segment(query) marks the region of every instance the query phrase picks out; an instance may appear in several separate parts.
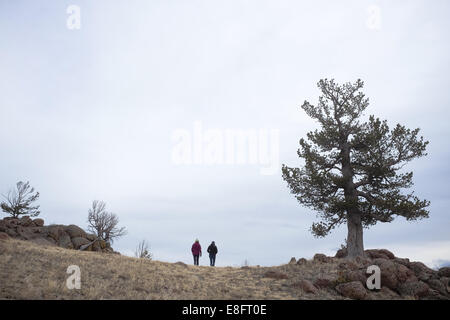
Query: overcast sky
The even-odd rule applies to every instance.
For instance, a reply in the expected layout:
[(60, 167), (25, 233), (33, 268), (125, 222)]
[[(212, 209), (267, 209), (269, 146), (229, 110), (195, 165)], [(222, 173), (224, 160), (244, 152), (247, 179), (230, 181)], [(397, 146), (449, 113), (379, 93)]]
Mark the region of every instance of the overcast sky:
[[(112, 245), (121, 253), (131, 255), (140, 240), (147, 239), (156, 260), (192, 263), (190, 247), (197, 237), (204, 248), (214, 239), (219, 249), (217, 265), (241, 266), (245, 260), (252, 265), (276, 265), (287, 263), (292, 256), (310, 258), (316, 253), (334, 254), (346, 236), (345, 224), (325, 239), (315, 239), (309, 231), (316, 214), (299, 205), (281, 177), (281, 163), (298, 167), (298, 140), (317, 126), (299, 107), (305, 99), (316, 104), (319, 94), (316, 84), (320, 78), (334, 78), (340, 83), (362, 78), (371, 104), (366, 113), (412, 128), (420, 127), (422, 135), (430, 141), (428, 156), (411, 162), (407, 168), (413, 170), (416, 194), (431, 201), (430, 219), (407, 223), (403, 218), (365, 230), (365, 248), (388, 248), (398, 256), (423, 261), (431, 266), (450, 260), (449, 136), (449, 86), (450, 64), (449, 21), (450, 5), (449, 1), (264, 1), (258, 0), (236, 1), (79, 1), (12, 1), (0, 0), (0, 193), (6, 193), (19, 180), (29, 181), (40, 193), (41, 216), (47, 223), (76, 224), (86, 228), (87, 211), (94, 199), (106, 201), (108, 210), (116, 213), (129, 233)], [(275, 174), (263, 174), (264, 161), (217, 164), (174, 162), (174, 153), (178, 149), (201, 142), (208, 130), (218, 136), (245, 129), (269, 133), (256, 145), (260, 153), (267, 146)], [(72, 5), (80, 9), (80, 24), (78, 29), (75, 11), (66, 10)], [(205, 254), (199, 264), (209, 264)], [(200, 128), (203, 138), (195, 140)]]

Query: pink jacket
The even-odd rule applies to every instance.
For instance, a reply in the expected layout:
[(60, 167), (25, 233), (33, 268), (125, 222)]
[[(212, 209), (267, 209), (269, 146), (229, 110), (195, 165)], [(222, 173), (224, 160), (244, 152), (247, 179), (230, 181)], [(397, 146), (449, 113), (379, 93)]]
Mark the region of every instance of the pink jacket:
[(195, 242), (192, 246), (191, 250), (193, 255), (197, 255), (201, 254), (201, 247), (199, 243), (197, 242)]

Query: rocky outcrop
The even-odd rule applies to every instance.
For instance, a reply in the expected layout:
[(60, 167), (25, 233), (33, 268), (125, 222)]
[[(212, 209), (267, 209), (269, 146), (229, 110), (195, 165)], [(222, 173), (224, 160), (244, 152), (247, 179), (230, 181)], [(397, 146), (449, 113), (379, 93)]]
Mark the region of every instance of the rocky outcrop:
[(68, 249), (72, 249), (110, 253), (117, 253), (111, 247), (109, 243), (100, 238), (98, 238), (93, 234), (86, 233), (83, 229), (75, 225), (54, 225), (44, 226), (44, 220), (40, 218), (32, 219), (28, 216), (24, 216), (19, 218), (9, 217), (0, 220), (0, 240), (6, 240), (9, 238), (13, 238), (21, 240), (28, 240), (40, 245), (53, 246), (57, 246)]
[[(302, 258), (297, 261), (297, 267), (301, 268), (310, 263), (322, 268), (327, 264), (333, 264), (332, 268), (337, 272), (326, 275), (322, 274), (310, 283), (315, 289), (330, 290), (346, 298), (355, 299), (414, 299), (427, 300), (431, 299), (442, 300), (450, 300), (450, 267), (444, 267), (434, 271), (421, 262), (412, 262), (408, 259), (396, 257), (391, 251), (384, 249), (371, 249), (365, 251), (365, 256), (351, 259), (347, 257), (346, 248), (341, 248), (333, 258), (322, 254), (315, 254), (313, 259), (308, 261)], [(368, 266), (377, 266), (380, 270), (380, 278), (381, 286), (379, 290), (368, 288), (367, 281), (373, 273), (368, 271)], [(311, 293), (315, 290), (298, 282), (293, 284), (306, 292)], [(293, 258), (289, 264), (293, 265)]]
[[(409, 259), (395, 257), (393, 253), (385, 249), (373, 249), (365, 251), (366, 257), (353, 259), (349, 259), (337, 258), (336, 256), (342, 256), (342, 251), (334, 257), (335, 260), (342, 261), (338, 263), (338, 277), (335, 282), (336, 285), (335, 290), (344, 296), (354, 299), (371, 299), (383, 292), (389, 292), (390, 296), (397, 295), (402, 298), (427, 299), (450, 299), (450, 292), (447, 274), (450, 268), (441, 268), (439, 271), (431, 269), (421, 262), (410, 262)], [(368, 290), (366, 282), (371, 273), (367, 273), (367, 267), (374, 264), (380, 268), (381, 290)], [(366, 296), (362, 292), (361, 287), (365, 290)]]

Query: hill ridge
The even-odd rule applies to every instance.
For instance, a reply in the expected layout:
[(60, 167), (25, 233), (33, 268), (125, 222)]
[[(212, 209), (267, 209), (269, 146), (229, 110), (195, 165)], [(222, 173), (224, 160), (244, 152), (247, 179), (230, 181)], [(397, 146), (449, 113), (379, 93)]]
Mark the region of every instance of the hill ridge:
[[(310, 260), (293, 258), (289, 264), (271, 267), (219, 267), (193, 266), (180, 262), (173, 263), (141, 259), (119, 255), (70, 250), (55, 246), (40, 245), (32, 242), (12, 238), (0, 241), (0, 259), (2, 267), (0, 271), (0, 299), (202, 299), (238, 300), (243, 299), (333, 299), (450, 299), (449, 289), (450, 267), (442, 268), (438, 271), (430, 269), (420, 262), (411, 262), (407, 259), (397, 258), (386, 249), (368, 250), (366, 258), (352, 259), (333, 257), (317, 254)], [(381, 270), (381, 289), (372, 291), (367, 288), (365, 283), (368, 276), (366, 272), (369, 265), (378, 265)], [(72, 265), (78, 266), (80, 270), (81, 288), (69, 290), (67, 286), (68, 275), (67, 268)]]

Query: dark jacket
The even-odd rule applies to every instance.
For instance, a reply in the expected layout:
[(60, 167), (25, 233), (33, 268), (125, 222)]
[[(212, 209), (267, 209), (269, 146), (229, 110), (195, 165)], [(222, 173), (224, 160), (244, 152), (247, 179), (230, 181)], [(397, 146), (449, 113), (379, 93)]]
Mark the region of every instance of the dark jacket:
[(211, 255), (215, 255), (219, 252), (218, 251), (217, 247), (213, 244), (212, 244), (208, 247), (207, 252)]

